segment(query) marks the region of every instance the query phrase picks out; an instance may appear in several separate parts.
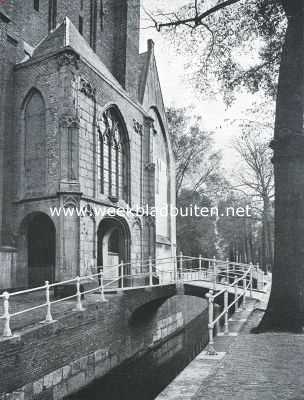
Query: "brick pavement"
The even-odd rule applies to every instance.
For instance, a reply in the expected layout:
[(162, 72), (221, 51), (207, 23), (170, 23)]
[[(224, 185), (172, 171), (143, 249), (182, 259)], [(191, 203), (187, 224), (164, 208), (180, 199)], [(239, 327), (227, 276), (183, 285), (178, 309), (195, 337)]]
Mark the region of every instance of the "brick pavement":
[(238, 338), (232, 342), (227, 354), (218, 367), (201, 385), (200, 390), (191, 398), (197, 400), (230, 400), (300, 400), (304, 400), (304, 381), (303, 377), (304, 357), (304, 335), (281, 333), (250, 334), (250, 328), (256, 326), (262, 312), (255, 312)]
[[(304, 335), (299, 335), (283, 333), (250, 334), (251, 329), (258, 324), (263, 315), (259, 303), (258, 308), (253, 311), (237, 337), (217, 337), (215, 343), (217, 351), (226, 353), (216, 359), (206, 358), (202, 352), (160, 395), (157, 400), (185, 399), (198, 400), (304, 400), (304, 375), (303, 371), (304, 363)], [(241, 316), (232, 317), (241, 320)]]

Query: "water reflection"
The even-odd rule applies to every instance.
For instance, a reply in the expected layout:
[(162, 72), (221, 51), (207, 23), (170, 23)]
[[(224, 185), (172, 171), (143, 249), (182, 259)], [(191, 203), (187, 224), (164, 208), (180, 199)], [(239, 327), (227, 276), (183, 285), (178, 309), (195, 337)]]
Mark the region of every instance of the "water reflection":
[(153, 400), (189, 363), (205, 346), (207, 342), (207, 322), (205, 317), (199, 317), (194, 320), (181, 332), (164, 343), (143, 356), (139, 359), (124, 363), (82, 391), (75, 395), (68, 397), (69, 400)]

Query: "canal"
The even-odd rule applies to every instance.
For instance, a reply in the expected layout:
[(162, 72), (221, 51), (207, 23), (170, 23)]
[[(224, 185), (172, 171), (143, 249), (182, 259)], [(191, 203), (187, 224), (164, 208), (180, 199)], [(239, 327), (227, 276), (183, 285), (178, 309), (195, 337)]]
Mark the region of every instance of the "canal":
[(94, 382), (88, 387), (76, 394), (65, 398), (71, 400), (153, 400), (202, 350), (206, 346), (208, 336), (206, 315), (193, 319), (183, 330), (160, 345), (154, 348), (141, 357), (122, 364), (100, 379)]

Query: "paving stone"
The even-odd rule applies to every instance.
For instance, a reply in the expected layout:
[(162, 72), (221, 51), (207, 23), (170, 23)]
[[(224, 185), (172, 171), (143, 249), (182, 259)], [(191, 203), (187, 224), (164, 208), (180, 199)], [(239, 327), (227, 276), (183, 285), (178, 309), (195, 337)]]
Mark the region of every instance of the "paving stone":
[[(248, 318), (253, 315), (253, 306), (257, 303), (252, 300), (248, 300), (248, 306), (245, 310), (241, 310), (232, 317), (239, 320), (229, 324), (230, 334), (239, 335), (239, 336), (224, 335), (216, 337), (214, 346), (217, 352), (217, 356), (212, 356), (205, 350), (198, 355), (155, 400), (178, 400), (181, 393), (187, 393), (186, 399), (204, 399), (207, 395), (206, 399), (214, 399), (218, 400), (226, 398), (229, 383), (233, 381), (231, 377), (234, 373), (234, 365), (225, 366), (225, 362), (230, 356), (232, 345), (237, 346), (234, 351), (237, 363), (238, 355), (237, 345), (240, 337), (244, 337), (242, 330), (246, 330), (246, 334), (250, 336), (248, 329)], [(218, 379), (226, 372), (229, 372), (227, 379), (227, 387), (223, 388), (220, 385), (218, 391), (216, 386), (213, 387), (212, 395), (209, 396), (209, 387), (206, 382), (211, 384), (213, 380)], [(251, 376), (245, 369), (246, 375), (244, 378), (244, 385), (252, 380)], [(260, 313), (258, 319), (254, 322), (257, 324), (262, 315)], [(242, 393), (243, 397), (239, 397), (239, 399), (245, 400), (244, 393)], [(240, 389), (245, 391), (245, 387)], [(261, 396), (260, 400), (265, 400)]]
[(251, 328), (257, 325), (263, 314), (255, 311), (251, 316), (238, 337), (231, 344), (227, 355), (216, 369), (206, 378), (202, 377), (200, 388), (192, 398), (194, 400), (209, 400), (213, 399), (222, 400), (282, 400), (304, 400), (303, 362), (304, 358), (304, 335), (299, 335), (284, 333), (268, 333), (256, 335), (250, 333)]

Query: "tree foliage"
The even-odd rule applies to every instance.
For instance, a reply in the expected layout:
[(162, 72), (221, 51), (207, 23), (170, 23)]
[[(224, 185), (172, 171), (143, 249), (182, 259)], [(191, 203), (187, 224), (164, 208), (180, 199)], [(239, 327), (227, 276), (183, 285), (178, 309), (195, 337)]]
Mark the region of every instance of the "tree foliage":
[(219, 181), (221, 153), (214, 149), (214, 142), (211, 133), (202, 128), (202, 119), (199, 117), (193, 117), (191, 121), (185, 109), (179, 109), (169, 108), (167, 111), (167, 116), (169, 127), (169, 132), (171, 137), (176, 166), (176, 192), (177, 198), (184, 187), (193, 192), (208, 191), (215, 184)]
[[(233, 10), (230, 19), (228, 15), (214, 27), (215, 33), (222, 32), (222, 42), (229, 37), (219, 59), (213, 61), (219, 63), (213, 72), (214, 76), (218, 77), (224, 90), (233, 91), (236, 87), (245, 86), (252, 90), (264, 89), (270, 94), (275, 93), (280, 50), (282, 46), (285, 24), (287, 20), (287, 29), (280, 63), (277, 96), (276, 119), (273, 146), (274, 153), (276, 192), (275, 205), (276, 209), (275, 222), (275, 266), (273, 276), (271, 293), (266, 312), (256, 332), (271, 331), (282, 331), (303, 332), (304, 309), (303, 294), (303, 245), (301, 239), (303, 235), (303, 200), (303, 181), (302, 177), (303, 161), (300, 156), (302, 143), (299, 139), (303, 133), (303, 94), (301, 90), (304, 84), (303, 71), (303, 50), (304, 42), (303, 29), (304, 23), (303, 0), (283, 0), (276, 2), (272, 0), (252, 0), (244, 1), (232, 0), (214, 1), (213, 6), (202, 13), (198, 11), (198, 4), (207, 4), (198, 0), (190, 1), (194, 10), (192, 18), (175, 16), (173, 20), (164, 24), (155, 23), (157, 28), (187, 26), (192, 28), (203, 27), (214, 36), (214, 32), (210, 32), (210, 25), (204, 23), (210, 18), (216, 20), (220, 14)], [(237, 51), (256, 42), (254, 40), (260, 40), (261, 46), (256, 43), (258, 51), (258, 60), (244, 70), (242, 64), (237, 61)], [(200, 46), (191, 49), (198, 54), (202, 54), (203, 64), (213, 56), (214, 38), (210, 46)], [(253, 36), (248, 28), (254, 21), (258, 21)], [(198, 87), (203, 87), (204, 77), (197, 76)], [(242, 12), (238, 15), (238, 7), (242, 7)], [(242, 35), (242, 41), (236, 40)], [(239, 26), (239, 31), (232, 30)], [(184, 43), (188, 40), (183, 36)], [(286, 16), (284, 21), (283, 10)], [(198, 35), (199, 39), (204, 35)]]
[(274, 177), (273, 166), (271, 162), (272, 152), (269, 146), (269, 136), (264, 134), (265, 128), (257, 126), (254, 122), (246, 124), (241, 135), (234, 140), (234, 148), (239, 156), (241, 164), (237, 173), (237, 179), (239, 183), (238, 187), (255, 196), (261, 201), (265, 199), (271, 200), (274, 195)]
[[(223, 215), (217, 220), (217, 227), (219, 238), (218, 244), (224, 254), (224, 256), (230, 260), (238, 262), (251, 262), (255, 263), (260, 262), (260, 256), (261, 246), (259, 224), (256, 214), (256, 212), (253, 207), (251, 198), (247, 197), (236, 191), (230, 190), (225, 198), (219, 199), (219, 215)], [(236, 210), (240, 207), (245, 208), (249, 205), (250, 216), (239, 217), (226, 212), (231, 209)]]
[(183, 189), (180, 194), (177, 200), (177, 207), (183, 211), (177, 217), (177, 241), (178, 251), (182, 251), (185, 255), (198, 256), (200, 254), (206, 257), (213, 257), (216, 253), (216, 246), (215, 221), (214, 217), (209, 216), (207, 217), (190, 215), (191, 206), (195, 205), (200, 208), (205, 207), (212, 208), (212, 201), (207, 197), (197, 192), (193, 192), (192, 190)]
[(274, 222), (273, 208), (274, 190), (274, 173), (273, 166), (271, 162), (272, 152), (269, 147), (269, 143), (272, 132), (271, 127), (257, 121), (245, 121), (242, 125), (242, 134), (234, 140), (234, 148), (239, 157), (239, 167), (235, 178), (238, 182), (237, 189), (251, 196), (251, 203), (257, 217), (260, 221), (260, 234), (261, 248), (259, 260), (265, 270), (272, 268), (273, 262)]
[[(158, 29), (165, 31), (176, 47), (189, 61), (186, 66), (193, 85), (204, 93), (222, 91), (227, 102), (233, 101), (235, 89), (245, 88), (253, 92), (261, 90), (272, 96), (276, 94), (278, 72), (281, 52), (286, 26), (283, 8), (277, 0), (262, 0), (228, 1), (219, 2), (214, 0), (189, 0), (188, 4), (172, 13), (166, 13), (165, 8), (149, 14)], [(217, 86), (213, 82), (218, 82)]]

